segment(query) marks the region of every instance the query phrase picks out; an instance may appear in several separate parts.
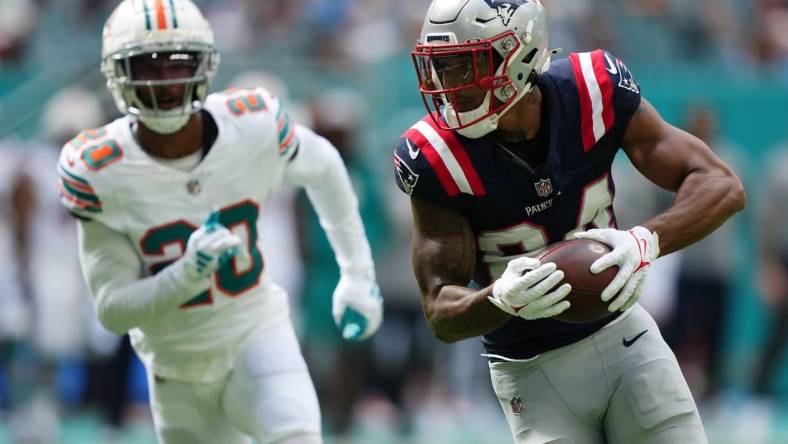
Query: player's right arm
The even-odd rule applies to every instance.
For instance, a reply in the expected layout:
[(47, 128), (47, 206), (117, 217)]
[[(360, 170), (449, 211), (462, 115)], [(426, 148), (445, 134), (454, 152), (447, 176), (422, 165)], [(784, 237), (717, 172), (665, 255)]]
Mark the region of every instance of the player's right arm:
[(564, 299), (572, 289), (568, 283), (555, 287), (565, 276), (553, 263), (542, 264), (538, 259), (523, 257), (514, 259), (508, 263), (506, 270), (492, 285), (480, 290), (468, 289), (475, 267), (476, 242), (468, 220), (462, 215), (452, 210), (415, 197), (410, 197), (415, 230), (412, 241), (413, 266), (420, 289), (423, 309), (430, 328), (437, 338), (446, 342), (452, 342), (489, 333), (504, 325), (513, 315), (529, 320), (555, 316), (569, 308), (570, 303)]
[(96, 221), (80, 220), (78, 224), (79, 257), (85, 279), (95, 299), (95, 307), (98, 318), (107, 329), (119, 333), (123, 333), (134, 327), (143, 326), (165, 313), (176, 308), (207, 289), (210, 284), (209, 275), (226, 263), (235, 252), (241, 241), (238, 237), (209, 217), (209, 221), (191, 235), (185, 253), (182, 257), (152, 276), (141, 278), (143, 266), (128, 237)]
[(468, 219), (453, 208), (453, 198), (462, 192), (473, 193), (473, 187), (451, 187), (450, 173), (444, 168), (442, 177), (433, 169), (438, 154), (428, 140), (418, 137), (413, 141), (407, 136), (413, 132), (406, 132), (400, 140), (393, 157), (394, 175), (397, 186), (410, 197), (414, 223), (414, 234), (412, 242), (413, 266), (420, 289), (423, 310), (434, 335), (442, 341), (451, 342), (488, 333), (500, 327), (514, 315), (528, 320), (551, 317), (569, 308), (569, 301), (562, 301), (571, 290), (569, 283), (554, 288), (563, 278), (563, 273), (552, 263), (543, 264), (537, 259), (521, 256), (509, 262), (505, 271), (491, 286), (479, 291), (468, 288), (476, 266), (476, 240)]
[(487, 299), (492, 296), (492, 285), (477, 291), (466, 287), (472, 278), (475, 266), (475, 240), (468, 219), (453, 210), (411, 196), (414, 231), (412, 241), (412, 253), (413, 267), (420, 290), (422, 306), (428, 323), (434, 335), (442, 341), (452, 342), (488, 333), (500, 327), (510, 320), (510, 315), (499, 309)]
[(136, 326), (141, 326), (155, 319), (157, 315), (188, 300), (206, 289), (207, 282), (194, 282), (185, 278), (185, 269), (175, 264), (167, 267), (154, 276), (142, 278), (142, 264), (128, 237), (96, 221), (79, 220), (78, 225), (78, 235), (79, 257), (84, 277), (93, 296), (96, 313), (101, 322), (107, 329), (121, 334)]
[(143, 326), (206, 290), (210, 284), (209, 275), (227, 262), (242, 240), (218, 223), (218, 213), (212, 213), (204, 224), (190, 235), (183, 256), (152, 276), (145, 277), (143, 264), (133, 245), (124, 232), (125, 209), (117, 203), (110, 184), (114, 182), (111, 166), (122, 157), (122, 149), (105, 127), (83, 132), (64, 146), (58, 165), (61, 202), (78, 220), (79, 257), (85, 279), (94, 297), (97, 316), (106, 328), (122, 334), (133, 327)]

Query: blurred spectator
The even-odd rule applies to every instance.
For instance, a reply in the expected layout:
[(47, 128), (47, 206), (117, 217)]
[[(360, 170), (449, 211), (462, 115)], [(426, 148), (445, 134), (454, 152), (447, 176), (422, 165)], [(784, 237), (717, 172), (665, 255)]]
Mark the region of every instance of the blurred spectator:
[(551, 46), (563, 48), (573, 51), (582, 51), (597, 48), (604, 48), (617, 53), (618, 49), (616, 43), (615, 34), (616, 28), (610, 24), (611, 15), (609, 10), (613, 5), (589, 0), (544, 0), (542, 2), (548, 13)]
[(26, 192), (17, 188), (19, 166), (22, 158), (22, 153), (18, 146), (19, 142), (15, 140), (0, 140), (0, 208), (4, 209), (0, 218), (0, 420), (4, 420), (8, 412), (16, 407), (22, 395), (17, 388), (18, 377), (26, 370), (19, 365), (19, 360), (23, 343), (29, 333), (32, 310), (32, 303), (29, 293), (29, 282), (25, 281), (24, 266), (26, 254), (19, 240), (19, 231), (24, 219), (12, 211), (17, 202), (26, 202)]
[(782, 0), (760, 0), (755, 3), (755, 22), (752, 30), (753, 34), (752, 38), (751, 51), (754, 61), (764, 67), (779, 70), (781, 76), (788, 76), (788, 4)]
[[(44, 106), (42, 118), (42, 141), (40, 146), (28, 147), (16, 185), (25, 190), (26, 199), (17, 203), (14, 214), (23, 215), (26, 221), (18, 238), (24, 241), (28, 259), (25, 267), (35, 306), (35, 322), (31, 337), (39, 370), (37, 378), (39, 401), (33, 405), (40, 411), (44, 405), (53, 410), (56, 406), (56, 372), (65, 371), (73, 377), (59, 387), (66, 390), (64, 402), (73, 403), (81, 401), (81, 380), (84, 358), (90, 355), (108, 356), (103, 359), (91, 360), (87, 368), (88, 394), (95, 394), (95, 399), (101, 406), (107, 423), (115, 429), (121, 426), (126, 397), (126, 390), (131, 353), (127, 343), (100, 327), (93, 313), (91, 298), (82, 278), (77, 256), (76, 222), (58, 202), (59, 196), (55, 188), (58, 177), (55, 168), (61, 147), (82, 129), (100, 126), (104, 119), (104, 113), (98, 98), (92, 93), (80, 87), (68, 87), (53, 95)], [(44, 424), (35, 424), (30, 428), (30, 421), (23, 421), (26, 434), (46, 428)]]
[(93, 94), (81, 88), (66, 88), (55, 94), (45, 105), (42, 120), (42, 146), (29, 150), (26, 154), (21, 177), (25, 180), (20, 186), (27, 184), (30, 188), (29, 214), (25, 228), (27, 232), (22, 237), (27, 241), (30, 259), (28, 270), (30, 275), (31, 287), (36, 303), (36, 325), (34, 340), (39, 350), (45, 355), (53, 357), (76, 356), (82, 353), (86, 344), (88, 331), (85, 327), (92, 317), (89, 294), (83, 281), (76, 252), (76, 223), (65, 210), (59, 207), (59, 195), (56, 191), (57, 175), (55, 170), (61, 147), (83, 128), (92, 128), (100, 125), (104, 116), (100, 102)]
[(341, 28), (339, 46), (343, 51), (343, 55), (349, 60), (359, 64), (370, 64), (384, 60), (400, 52), (404, 48), (397, 20), (397, 11), (402, 8), (395, 3), (383, 0), (367, 0), (362, 2), (356, 2), (356, 6), (349, 11), (348, 22), (346, 27)]
[[(56, 165), (58, 146), (75, 134), (70, 133), (61, 139), (47, 141), (40, 144), (18, 141), (13, 143), (19, 151), (16, 162), (6, 162), (14, 168), (10, 178), (11, 198), (4, 219), (12, 226), (15, 243), (10, 259), (13, 263), (9, 270), (16, 270), (19, 286), (27, 302), (29, 325), (24, 338), (17, 348), (22, 353), (16, 357), (15, 368), (10, 375), (15, 403), (11, 423), (16, 439), (37, 442), (55, 441), (58, 436), (57, 405), (54, 380), (56, 368), (60, 358), (75, 356), (81, 352), (83, 317), (88, 311), (78, 309), (86, 306), (75, 250), (75, 225), (63, 211), (57, 209), (57, 194), (51, 189), (57, 177), (52, 166)], [(80, 114), (70, 113), (57, 120), (50, 115), (44, 125), (50, 135), (60, 136), (71, 120), (78, 118), (91, 118), (91, 109), (79, 109), (79, 102), (73, 102)], [(73, 316), (62, 316), (70, 312)]]
[[(671, 319), (663, 326), (663, 336), (675, 353), (687, 381), (696, 399), (700, 402), (715, 395), (719, 383), (723, 326), (731, 300), (735, 274), (737, 241), (735, 235), (736, 227), (745, 216), (737, 215), (707, 237), (682, 250), (677, 279), (677, 298)], [(737, 155), (737, 149), (719, 135), (716, 111), (710, 103), (696, 102), (688, 105), (684, 126), (685, 130), (701, 139), (724, 161), (733, 168), (741, 179), (746, 182), (746, 161)]]
[[(314, 378), (329, 430), (341, 436), (346, 435), (351, 427), (354, 406), (363, 391), (371, 382), (370, 342), (353, 344), (342, 341), (331, 315), (331, 296), (328, 289), (332, 288), (340, 276), (332, 258), (332, 252), (313, 212), (305, 214), (306, 203), (303, 198), (298, 219), (301, 223), (301, 243), (305, 261), (304, 274), (307, 278), (303, 293), (305, 354)], [(310, 102), (313, 130), (333, 143), (337, 148), (347, 168), (356, 193), (362, 218), (374, 255), (386, 248), (385, 228), (374, 176), (359, 154), (357, 136), (363, 128), (367, 107), (364, 97), (352, 90), (344, 89), (328, 89)], [(377, 334), (372, 340), (373, 347), (378, 338)], [(377, 267), (377, 274), (386, 272)]]
[(774, 394), (775, 377), (788, 340), (788, 232), (785, 228), (785, 221), (788, 217), (788, 144), (784, 143), (776, 149), (767, 161), (766, 182), (766, 192), (760, 207), (757, 229), (757, 238), (759, 250), (758, 273), (758, 281), (767, 311), (771, 316), (761, 357), (757, 363), (754, 384), (756, 394), (762, 396), (770, 396)]
[(26, 337), (29, 331), (31, 303), (29, 292), (30, 283), (26, 275), (29, 254), (22, 238), (24, 231), (23, 225), (27, 222), (28, 207), (22, 214), (12, 210), (17, 207), (25, 207), (29, 201), (29, 185), (20, 186), (19, 184), (26, 181), (22, 178), (20, 172), (24, 151), (20, 149), (21, 141), (8, 139), (0, 141), (0, 208), (5, 208), (0, 219), (0, 289), (0, 343), (17, 341)]
[[(395, 424), (407, 432), (413, 427), (419, 412), (436, 392), (445, 391), (448, 380), (457, 370), (447, 362), (452, 349), (456, 351), (461, 347), (440, 346), (433, 337), (424, 321), (420, 298), (420, 292), (412, 272), (411, 252), (410, 247), (412, 232), (409, 201), (401, 198), (400, 192), (394, 186), (386, 187), (385, 202), (390, 229), (387, 240), (388, 248), (381, 250), (377, 260), (378, 280), (385, 298), (386, 320), (377, 334), (373, 349), (373, 357), (375, 364), (374, 378), (376, 385), (395, 408)], [(447, 364), (445, 370), (439, 377), (432, 370), (440, 359)], [(454, 354), (459, 358), (474, 358), (473, 354)], [(471, 372), (472, 365), (461, 367)], [(474, 356), (484, 364), (478, 353)], [(473, 383), (464, 386), (470, 389)]]
[(7, 62), (14, 63), (20, 62), (24, 59), (25, 51), (31, 37), (36, 29), (36, 23), (38, 19), (38, 8), (33, 0), (0, 0), (0, 66)]

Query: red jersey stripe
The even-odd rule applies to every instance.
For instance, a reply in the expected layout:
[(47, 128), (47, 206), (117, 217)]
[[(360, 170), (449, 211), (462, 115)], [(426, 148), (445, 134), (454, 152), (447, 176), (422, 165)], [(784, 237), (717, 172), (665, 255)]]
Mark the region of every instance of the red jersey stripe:
[(438, 134), (444, 141), (459, 164), (475, 196), (481, 196), (486, 194), (483, 184), (470, 159), (465, 148), (464, 148), (454, 131), (442, 129), (436, 126), (435, 121), (428, 116), (423, 120), (429, 124)]
[(435, 149), (419, 131), (413, 128), (411, 128), (405, 132), (403, 136), (413, 141), (416, 145), (420, 147), (420, 152), (424, 154), (447, 194), (452, 197), (460, 193), (460, 189), (455, 182), (446, 166)]

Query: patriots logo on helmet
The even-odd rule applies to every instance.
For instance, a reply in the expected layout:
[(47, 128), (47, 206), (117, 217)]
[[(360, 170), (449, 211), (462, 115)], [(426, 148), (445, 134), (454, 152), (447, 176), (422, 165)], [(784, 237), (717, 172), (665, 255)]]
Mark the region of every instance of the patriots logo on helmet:
[(509, 0), (505, 1), (497, 0), (483, 0), (492, 8), (498, 8), (503, 7), (510, 8), (515, 11), (519, 6), (532, 2), (534, 0)]
[(400, 180), (407, 194), (411, 195), (415, 187), (419, 177), (419, 175), (413, 172), (413, 171), (395, 152), (394, 157), (394, 164)]
[(515, 10), (509, 5), (505, 3), (505, 5), (497, 7), (497, 13), (502, 22), (504, 26), (507, 26), (513, 15)]
[(509, 23), (517, 8), (523, 4), (527, 3), (531, 0), (519, 0), (521, 1), (514, 0), (510, 0), (506, 2), (502, 2), (498, 0), (484, 0), (490, 7), (495, 9), (498, 16), (501, 20), (504, 26), (508, 26)]

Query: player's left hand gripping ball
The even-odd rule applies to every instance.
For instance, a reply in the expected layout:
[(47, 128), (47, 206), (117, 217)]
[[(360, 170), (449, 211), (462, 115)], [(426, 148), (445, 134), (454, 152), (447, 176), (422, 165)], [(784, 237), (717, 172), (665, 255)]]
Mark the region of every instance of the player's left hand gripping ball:
[(612, 229), (593, 229), (575, 234), (576, 238), (597, 240), (608, 245), (614, 250), (598, 259), (590, 266), (591, 273), (598, 273), (614, 265), (619, 265), (618, 273), (608, 286), (604, 289), (601, 295), (602, 300), (606, 302), (612, 300), (608, 307), (608, 311), (626, 310), (635, 304), (640, 296), (649, 266), (659, 255), (659, 240), (656, 232), (652, 232), (641, 226), (637, 226), (627, 231)]
[(361, 275), (342, 274), (339, 282), (333, 294), (332, 314), (336, 324), (341, 329), (344, 340), (355, 341), (362, 341), (375, 333), (381, 324), (383, 315), (383, 301), (377, 284), (374, 278)]

